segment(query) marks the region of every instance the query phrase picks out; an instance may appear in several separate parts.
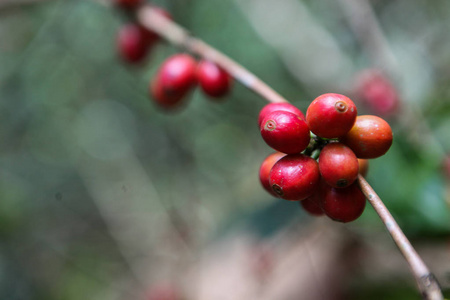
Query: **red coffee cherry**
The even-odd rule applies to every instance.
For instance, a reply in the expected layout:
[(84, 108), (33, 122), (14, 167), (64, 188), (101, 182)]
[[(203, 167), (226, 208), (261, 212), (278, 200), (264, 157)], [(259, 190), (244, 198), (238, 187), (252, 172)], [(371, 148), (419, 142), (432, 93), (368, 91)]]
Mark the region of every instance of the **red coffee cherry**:
[(149, 43), (146, 36), (145, 30), (140, 26), (136, 24), (125, 24), (119, 31), (117, 39), (117, 45), (119, 53), (123, 60), (129, 63), (133, 63), (133, 64), (141, 62), (146, 56), (149, 48)]
[(269, 175), (272, 168), (275, 163), (280, 159), (286, 155), (286, 154), (279, 152), (275, 152), (266, 157), (260, 167), (259, 174), (259, 178), (261, 183), (265, 190), (269, 192), (272, 195), (277, 197), (278, 195), (273, 191), (269, 182)]
[(219, 98), (227, 95), (230, 89), (232, 81), (230, 75), (216, 64), (209, 61), (203, 60), (198, 64), (197, 73), (197, 77), (200, 85), (204, 93), (211, 97), (215, 98)]
[(355, 121), (357, 114), (357, 110), (355, 105), (352, 100), (345, 96), (339, 94), (329, 93), (327, 94), (323, 94), (312, 101), (307, 110), (306, 117), (306, 121), (311, 131), (319, 137), (328, 138), (337, 138), (347, 133), (352, 127)]
[(159, 107), (168, 110), (172, 110), (178, 107), (182, 104), (184, 97), (185, 99), (185, 94), (179, 93), (167, 93), (165, 89), (164, 90), (157, 75), (150, 83), (150, 93), (151, 97)]
[(259, 114), (258, 121), (258, 126), (260, 126), (262, 122), (266, 115), (274, 111), (287, 111), (295, 114), (298, 115), (301, 119), (306, 120), (306, 119), (302, 111), (293, 105), (289, 103), (271, 103), (266, 105), (262, 108), (262, 109)]
[(367, 159), (362, 159), (358, 158), (359, 168), (359, 172), (364, 178), (367, 175), (369, 166), (369, 160)]
[(175, 97), (177, 95), (185, 95), (196, 83), (196, 62), (193, 57), (187, 54), (176, 54), (167, 59), (160, 68), (157, 75), (160, 84), (166, 95), (170, 95)]
[(265, 116), (260, 127), (261, 134), (264, 140), (269, 146), (278, 151), (289, 154), (299, 153), (306, 149), (310, 141), (310, 133), (306, 122), (299, 117), (299, 116), (287, 111), (275, 111)]
[(346, 223), (353, 221), (360, 217), (364, 210), (366, 202), (364, 195), (359, 188), (357, 182), (354, 182), (353, 184), (345, 188), (334, 188), (330, 186), (325, 186), (322, 199), (321, 206), (325, 214), (333, 220)]
[(375, 69), (373, 70), (367, 70), (359, 74), (356, 92), (363, 103), (372, 111), (377, 115), (386, 116), (390, 115), (398, 111), (400, 104), (400, 99), (396, 89), (388, 78), (380, 71)]
[(113, 0), (115, 4), (116, 5), (121, 8), (124, 9), (133, 9), (138, 7), (142, 2), (142, 0)]
[(319, 197), (321, 197), (321, 193), (318, 192), (320, 191), (316, 191), (313, 195), (304, 200), (300, 201), (300, 205), (305, 211), (314, 216), (320, 216), (324, 214), (323, 210), (320, 206), (320, 201)]
[(340, 138), (340, 141), (351, 148), (358, 158), (362, 158), (369, 159), (378, 157), (384, 155), (389, 149), (392, 144), (393, 136), (391, 128), (386, 121), (379, 117), (371, 115), (363, 115), (357, 117), (355, 124), (347, 134)]
[(320, 176), (318, 165), (316, 161), (310, 157), (302, 154), (291, 154), (293, 155), (288, 155), (280, 159), (272, 168), (269, 175), (269, 181), (273, 191), (282, 199), (294, 201), (303, 200), (312, 195), (316, 190), (319, 184)]
[(337, 188), (342, 188), (350, 185), (357, 179), (359, 168), (358, 160), (356, 156), (350, 148), (341, 143), (328, 143), (322, 150), (319, 157), (319, 170), (325, 182), (331, 186)]

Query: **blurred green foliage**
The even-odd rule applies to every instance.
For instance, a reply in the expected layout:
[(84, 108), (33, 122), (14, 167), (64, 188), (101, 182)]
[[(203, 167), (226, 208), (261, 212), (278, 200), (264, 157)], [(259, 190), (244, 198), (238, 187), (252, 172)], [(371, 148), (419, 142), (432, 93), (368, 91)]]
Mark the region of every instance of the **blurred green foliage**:
[[(265, 101), (236, 82), (231, 96), (222, 103), (212, 103), (198, 90), (193, 92), (184, 110), (171, 114), (163, 113), (154, 106), (147, 94), (148, 82), (162, 61), (179, 50), (162, 42), (142, 66), (128, 66), (117, 57), (115, 46), (115, 33), (126, 18), (118, 11), (93, 1), (59, 1), (0, 7), (0, 299), (132, 299), (146, 290), (143, 286), (137, 293), (132, 287), (137, 284), (130, 257), (145, 257), (150, 264), (161, 257), (146, 251), (158, 248), (164, 233), (186, 229), (201, 245), (233, 226), (251, 227), (265, 236), (295, 220), (307, 223), (311, 221), (294, 204), (272, 199), (259, 185), (257, 174), (261, 160), (271, 152), (260, 137), (255, 120)], [(415, 143), (410, 140), (411, 129), (394, 117), (391, 121), (395, 134), (395, 142), (388, 154), (371, 163), (368, 179), (408, 235), (415, 237), (429, 236), (446, 237), (450, 229), (449, 198), (445, 199), (446, 182), (441, 173), (442, 155), (450, 150), (450, 85), (450, 46), (448, 36), (450, 9), (448, 1), (373, 1), (380, 23), (404, 73), (398, 84), (405, 106), (414, 105), (423, 113), (425, 120), (410, 120), (409, 124), (425, 121), (441, 149), (434, 151), (435, 144)], [(205, 0), (153, 1), (170, 10), (175, 20), (246, 67), (304, 110), (317, 93), (289, 71), (283, 58), (284, 53), (266, 43), (253, 28), (248, 16), (233, 1)], [(367, 55), (356, 39), (334, 1), (298, 1), (309, 10), (317, 24), (332, 36), (357, 70), (370, 66)], [(369, 207), (356, 225), (371, 231), (384, 230), (373, 210)], [(322, 92), (331, 91), (327, 82), (316, 82)], [(298, 52), (309, 45), (299, 45)]]

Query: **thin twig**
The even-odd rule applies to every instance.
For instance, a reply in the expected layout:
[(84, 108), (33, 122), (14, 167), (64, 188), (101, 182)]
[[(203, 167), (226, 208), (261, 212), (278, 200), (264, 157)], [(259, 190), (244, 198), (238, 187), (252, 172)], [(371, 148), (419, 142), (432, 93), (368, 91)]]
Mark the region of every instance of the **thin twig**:
[(362, 191), (368, 200), (382, 220), (391, 236), (408, 263), (417, 282), (420, 291), (424, 299), (436, 300), (443, 299), (443, 297), (438, 282), (413, 247), (389, 211), (380, 198), (373, 189), (363, 177), (359, 174), (358, 181)]
[[(216, 63), (228, 72), (235, 78), (251, 90), (257, 93), (270, 102), (289, 102), (270, 87), (246, 69), (222, 53), (198, 39), (191, 36), (185, 29), (168, 19), (162, 16), (150, 6), (142, 6), (137, 13), (137, 17), (141, 24), (149, 29), (154, 31), (171, 43), (179, 47), (184, 48), (193, 53)], [(382, 201), (363, 177), (359, 176), (358, 181), (363, 192), (380, 217), (395, 242), (408, 263), (417, 282), (421, 293), (424, 299), (438, 300), (443, 298), (438, 282), (414, 249)]]
[(168, 19), (164, 17), (150, 6), (143, 6), (138, 12), (138, 19), (142, 24), (160, 35), (174, 45), (184, 48), (189, 51), (204, 58), (215, 62), (246, 87), (258, 94), (270, 102), (276, 103), (279, 102), (289, 102), (260, 79), (242, 66), (219, 51), (200, 40), (190, 35), (185, 29)]

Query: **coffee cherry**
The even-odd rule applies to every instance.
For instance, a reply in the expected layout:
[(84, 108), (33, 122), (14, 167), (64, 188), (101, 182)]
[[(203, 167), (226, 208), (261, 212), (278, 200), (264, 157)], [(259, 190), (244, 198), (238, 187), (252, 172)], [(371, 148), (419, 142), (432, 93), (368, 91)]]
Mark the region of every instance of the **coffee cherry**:
[(182, 104), (184, 97), (185, 99), (185, 94), (179, 93), (167, 93), (165, 89), (164, 90), (161, 84), (158, 76), (151, 81), (150, 86), (150, 93), (151, 97), (159, 107), (168, 110), (172, 110), (178, 107)]
[(357, 110), (355, 105), (352, 100), (345, 96), (340, 94), (328, 93), (329, 94), (324, 94), (316, 98), (308, 107), (306, 115), (306, 121), (311, 131), (319, 137), (328, 138), (337, 138), (347, 133), (352, 127), (355, 121), (357, 114)]
[(321, 192), (320, 194), (317, 190), (314, 194), (306, 199), (299, 202), (301, 207), (310, 214), (314, 216), (320, 216), (324, 214), (321, 207), (320, 206), (320, 201), (319, 197), (321, 197)]
[(357, 182), (354, 182), (353, 184), (345, 188), (334, 188), (330, 186), (324, 186), (323, 195), (321, 205), (324, 213), (333, 220), (346, 223), (353, 221), (360, 217), (364, 210), (366, 202), (364, 195), (359, 188)]
[(266, 157), (260, 167), (259, 174), (259, 178), (261, 183), (265, 190), (269, 192), (272, 195), (277, 197), (278, 196), (272, 189), (269, 182), (269, 175), (272, 168), (275, 163), (280, 159), (286, 155), (286, 154), (279, 152), (275, 152)]
[(280, 159), (272, 168), (269, 175), (269, 181), (273, 191), (282, 199), (296, 201), (305, 199), (312, 195), (316, 190), (319, 184), (320, 176), (318, 165), (316, 161), (310, 157), (302, 154), (291, 154), (293, 155), (288, 155)]
[(144, 29), (140, 26), (136, 24), (127, 24), (122, 27), (119, 31), (117, 39), (117, 45), (119, 53), (123, 60), (129, 63), (133, 63), (133, 64), (141, 62), (146, 56), (149, 48), (149, 43)]
[(299, 116), (287, 111), (275, 111), (265, 116), (260, 127), (261, 134), (264, 140), (269, 146), (278, 151), (289, 154), (299, 153), (306, 149), (310, 140), (310, 133), (306, 122), (299, 117)]
[(358, 158), (359, 168), (359, 172), (364, 178), (367, 175), (369, 166), (369, 160), (367, 159), (362, 159)]
[(293, 105), (289, 103), (271, 103), (266, 105), (262, 108), (262, 109), (259, 114), (258, 121), (258, 126), (260, 126), (262, 122), (266, 115), (274, 111), (287, 111), (295, 114), (298, 115), (301, 119), (306, 120), (306, 119), (302, 111)]
[(351, 185), (356, 179), (358, 175), (359, 166), (357, 157), (350, 148), (341, 143), (328, 143), (322, 150), (319, 157), (319, 170), (325, 182), (331, 186), (337, 188), (342, 188)]
[(362, 103), (366, 105), (373, 112), (378, 115), (387, 116), (397, 112), (400, 105), (400, 100), (396, 89), (388, 78), (379, 70), (367, 70), (358, 75), (358, 82), (356, 92)]
[(211, 97), (215, 98), (219, 98), (225, 96), (229, 92), (231, 85), (231, 78), (229, 74), (224, 70), (214, 63), (206, 60), (202, 60), (198, 65), (197, 72), (197, 77), (200, 85), (204, 93)]
[(133, 9), (140, 5), (142, 2), (142, 0), (113, 0), (117, 6), (123, 9)]
[(186, 54), (177, 54), (167, 59), (160, 68), (157, 75), (160, 85), (166, 95), (169, 95), (174, 97), (186, 94), (196, 83), (196, 61), (190, 55)]
[(369, 159), (378, 157), (384, 155), (389, 149), (392, 144), (393, 136), (392, 131), (389, 125), (386, 121), (379, 117), (371, 115), (363, 115), (357, 117), (355, 124), (347, 134), (340, 138), (340, 141), (351, 148), (358, 158), (362, 158)]

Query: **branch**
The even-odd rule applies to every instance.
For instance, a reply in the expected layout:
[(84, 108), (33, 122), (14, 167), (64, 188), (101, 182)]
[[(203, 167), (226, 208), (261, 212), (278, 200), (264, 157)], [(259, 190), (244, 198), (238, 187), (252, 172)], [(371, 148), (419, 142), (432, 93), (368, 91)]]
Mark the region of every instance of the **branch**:
[(381, 219), (396, 244), (409, 265), (418, 285), (418, 287), (424, 299), (436, 300), (443, 299), (443, 296), (440, 289), (439, 284), (434, 276), (430, 271), (413, 247), (387, 208), (379, 197), (365, 179), (359, 174), (358, 182), (362, 191)]
[(248, 70), (219, 51), (200, 40), (191, 36), (185, 29), (168, 19), (162, 16), (150, 6), (143, 6), (138, 12), (138, 18), (141, 24), (162, 36), (171, 43), (179, 47), (184, 48), (190, 52), (204, 58), (215, 62), (225, 70), (238, 81), (249, 89), (258, 94), (270, 102), (276, 103), (279, 102), (289, 102), (269, 86)]
[[(185, 29), (168, 19), (162, 16), (150, 6), (143, 6), (138, 10), (137, 15), (138, 19), (143, 26), (157, 33), (171, 43), (177, 46), (185, 49), (199, 56), (212, 61), (216, 63), (228, 72), (237, 80), (245, 86), (270, 102), (289, 102), (253, 74), (237, 63), (222, 53), (200, 40), (191, 36)], [(424, 299), (436, 300), (443, 299), (439, 285), (433, 274), (429, 270), (402, 231), (386, 207), (378, 196), (364, 178), (360, 175), (358, 179), (361, 189), (378, 214), (409, 265), (416, 280), (420, 291)]]

